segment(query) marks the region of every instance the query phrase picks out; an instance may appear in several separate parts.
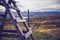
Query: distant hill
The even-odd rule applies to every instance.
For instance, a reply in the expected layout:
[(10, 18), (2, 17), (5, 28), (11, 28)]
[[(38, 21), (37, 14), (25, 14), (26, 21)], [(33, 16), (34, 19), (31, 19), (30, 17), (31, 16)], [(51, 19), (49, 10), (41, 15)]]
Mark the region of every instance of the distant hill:
[[(44, 16), (46, 17), (56, 15), (60, 15), (60, 12), (58, 11), (49, 11), (47, 12), (30, 12), (29, 15), (30, 17), (41, 16), (39, 17)], [(26, 12), (21, 12), (24, 17), (28, 17), (28, 13)], [(0, 12), (0, 14), (4, 14), (4, 12)], [(17, 13), (16, 12), (12, 12), (16, 15)], [(18, 16), (16, 16), (16, 17), (17, 17)]]
[[(30, 12), (30, 16), (29, 14), (30, 17), (37, 16), (44, 16), (55, 15), (60, 15), (60, 12), (56, 11), (50, 11), (48, 12)], [(22, 12), (23, 16), (28, 16), (28, 13), (26, 12)]]

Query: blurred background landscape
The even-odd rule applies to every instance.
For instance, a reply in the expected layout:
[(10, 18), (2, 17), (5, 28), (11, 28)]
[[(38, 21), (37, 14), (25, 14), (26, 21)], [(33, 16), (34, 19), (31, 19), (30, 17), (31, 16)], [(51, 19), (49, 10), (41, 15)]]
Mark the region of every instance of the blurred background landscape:
[[(33, 32), (33, 33), (35, 40), (60, 40), (60, 0), (15, 0), (18, 7), (21, 11), (22, 16), (23, 14), (24, 19), (26, 19), (27, 24), (28, 24)], [(5, 25), (4, 30), (16, 30), (12, 22), (12, 18), (11, 20), (8, 14), (7, 17)], [(0, 6), (0, 14), (4, 14), (5, 10), (5, 7)], [(10, 37), (7, 38), (3, 37), (2, 40), (18, 40), (18, 38), (8, 38)], [(14, 14), (16, 18), (19, 18), (15, 10), (11, 10), (13, 14)], [(25, 30), (25, 28), (23, 24), (21, 23), (17, 23), (21, 26), (22, 30)], [(0, 24), (1, 26), (2, 18), (2, 17), (0, 17)], [(2, 32), (8, 34), (12, 34), (14, 33)], [(29, 40), (31, 40), (30, 36), (28, 39)], [(28, 8), (29, 10), (29, 15), (28, 14)], [(28, 19), (28, 15), (29, 17)], [(8, 3), (8, 0), (7, 1)], [(19, 20), (18, 19), (18, 21), (19, 21)]]
[[(29, 24), (33, 32), (34, 36), (36, 40), (60, 40), (60, 12), (58, 11), (50, 11), (48, 12), (30, 12), (29, 15), (29, 22), (28, 21), (28, 12), (22, 12), (22, 14), (25, 18), (27, 21), (27, 25), (29, 23)], [(7, 19), (9, 20), (6, 20), (5, 26), (7, 26), (3, 29), (8, 30), (17, 30), (15, 28), (10, 21), (12, 20)], [(24, 30), (26, 29), (24, 28), (22, 23), (19, 23), (23, 31)], [(19, 39), (13, 38), (9, 38), (10, 39), (9, 40), (17, 40)], [(8, 38), (4, 38), (4, 39), (8, 40), (8, 39)], [(18, 17), (17, 15), (16, 17)], [(28, 39), (30, 40), (30, 38)], [(1, 11), (1, 13), (2, 13), (2, 12)], [(16, 13), (15, 12), (15, 14), (16, 14)]]

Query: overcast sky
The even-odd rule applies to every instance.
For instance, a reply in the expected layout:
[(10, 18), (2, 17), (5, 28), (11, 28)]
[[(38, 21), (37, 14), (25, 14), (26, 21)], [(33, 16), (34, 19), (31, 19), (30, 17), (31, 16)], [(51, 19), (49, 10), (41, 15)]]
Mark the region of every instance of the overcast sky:
[[(30, 9), (30, 11), (36, 11), (34, 12), (39, 11), (59, 11), (60, 9), (60, 0), (14, 0), (16, 1), (19, 8), (23, 11), (28, 10), (26, 9)], [(0, 9), (1, 9), (1, 8), (0, 7)]]

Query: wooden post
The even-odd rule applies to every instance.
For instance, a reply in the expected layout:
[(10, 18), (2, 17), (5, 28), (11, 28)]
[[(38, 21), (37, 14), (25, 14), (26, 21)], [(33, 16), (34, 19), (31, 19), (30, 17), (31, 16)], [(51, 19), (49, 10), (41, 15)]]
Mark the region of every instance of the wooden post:
[(30, 28), (29, 21), (29, 14), (30, 16), (29, 12), (30, 14), (29, 10), (28, 8), (28, 24)]

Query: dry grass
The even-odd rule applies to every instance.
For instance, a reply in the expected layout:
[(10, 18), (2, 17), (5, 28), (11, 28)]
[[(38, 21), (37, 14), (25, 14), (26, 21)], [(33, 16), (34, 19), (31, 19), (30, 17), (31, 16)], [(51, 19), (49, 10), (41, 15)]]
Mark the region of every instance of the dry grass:
[[(50, 27), (47, 26), (41, 26), (41, 25), (37, 29), (32, 29), (34, 25), (34, 22), (38, 24), (43, 24), (49, 21), (51, 22), (52, 20), (43, 20), (42, 22), (41, 20), (35, 20), (35, 21), (31, 21), (30, 23), (33, 23), (29, 25), (31, 26), (31, 29), (32, 29), (34, 36), (36, 40), (44, 40), (43, 36), (47, 36), (50, 37), (50, 35), (52, 35), (51, 37), (54, 37), (51, 39), (51, 38), (48, 39), (53, 40), (53, 39), (55, 40), (56, 37), (58, 37), (58, 35), (57, 34), (59, 34), (60, 28), (52, 27), (51, 29)], [(14, 25), (9, 23), (9, 21), (8, 21), (5, 24), (4, 30), (16, 30)], [(3, 38), (3, 40), (19, 40), (17, 38)], [(23, 24), (23, 23), (18, 23), (22, 29), (22, 30), (26, 30)], [(60, 20), (59, 21), (58, 20), (53, 20), (53, 21), (60, 22)], [(42, 36), (42, 39), (41, 39), (41, 36)], [(48, 35), (45, 35), (48, 34)], [(55, 37), (55, 36), (57, 36)], [(42, 34), (43, 33), (43, 34)], [(46, 38), (46, 37), (45, 38)], [(47, 39), (46, 40), (47, 40)]]

